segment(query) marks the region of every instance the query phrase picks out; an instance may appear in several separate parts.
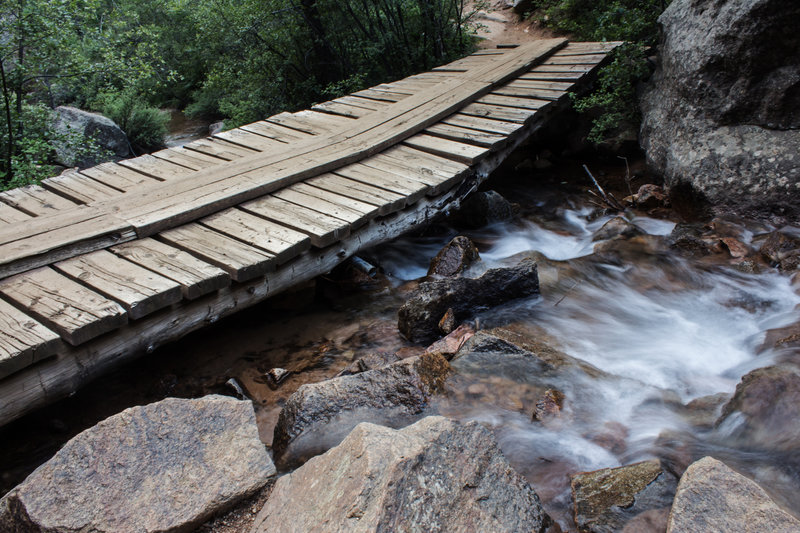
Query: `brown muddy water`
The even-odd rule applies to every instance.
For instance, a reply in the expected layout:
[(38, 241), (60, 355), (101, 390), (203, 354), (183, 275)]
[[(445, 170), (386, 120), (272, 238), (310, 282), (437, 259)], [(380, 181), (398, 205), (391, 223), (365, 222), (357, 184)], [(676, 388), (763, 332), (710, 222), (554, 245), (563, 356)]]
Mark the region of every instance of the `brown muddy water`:
[[(594, 253), (593, 235), (610, 217), (589, 204), (588, 181), (577, 163), (568, 161), (546, 171), (519, 170), (489, 184), (519, 206), (519, 219), (470, 231), (442, 224), (369, 251), (362, 257), (381, 268), (382, 274), (367, 284), (343, 271), (324, 277), (163, 348), (107, 376), (68, 399), (0, 429), (0, 493), (9, 490), (76, 433), (125, 408), (171, 396), (194, 397), (209, 393), (237, 394), (225, 383), (233, 377), (255, 403), (262, 440), (268, 445), (282, 404), (300, 385), (332, 377), (356, 358), (375, 351), (413, 353), (421, 349), (406, 342), (397, 332), (396, 313), (415, 280), (425, 275), (430, 260), (451, 237), (462, 233), (476, 241), (485, 267), (513, 263), (521, 254), (538, 253), (542, 295), (481, 312), (475, 320), (480, 329), (503, 326), (567, 354), (570, 359), (559, 372), (534, 373), (528, 368), (477, 367), (451, 377), (446, 394), (434, 401), (428, 410), (463, 420), (476, 420), (492, 429), (509, 461), (531, 482), (549, 513), (566, 529), (573, 529), (568, 475), (576, 472), (618, 466), (656, 456), (679, 472), (691, 459), (711, 454), (753, 477), (796, 514), (800, 511), (800, 460), (792, 454), (777, 455), (740, 448), (726, 428), (712, 425), (721, 404), (731, 394), (743, 374), (787, 356), (776, 350), (760, 350), (766, 331), (796, 322), (800, 300), (788, 277), (757, 261), (735, 259), (724, 247), (696, 256), (672, 250), (665, 242), (680, 218), (671, 210), (629, 211), (625, 216), (646, 234), (633, 239), (599, 244), (604, 253)], [(745, 247), (757, 249), (760, 236), (773, 229), (760, 223), (732, 220), (716, 223)], [(564, 411), (556, 419), (540, 422), (530, 419), (535, 403), (545, 389), (555, 389), (565, 394)], [(614, 161), (590, 163), (603, 182), (619, 184), (625, 166)], [(294, 372), (276, 391), (270, 387), (263, 374), (276, 366)], [(698, 397), (713, 408), (705, 411), (685, 407)]]

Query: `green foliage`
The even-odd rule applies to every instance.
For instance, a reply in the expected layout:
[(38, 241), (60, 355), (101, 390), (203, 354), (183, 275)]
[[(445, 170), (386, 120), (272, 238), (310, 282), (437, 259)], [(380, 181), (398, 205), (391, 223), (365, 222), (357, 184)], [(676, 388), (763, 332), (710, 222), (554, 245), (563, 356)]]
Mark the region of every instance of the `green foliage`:
[(104, 93), (97, 98), (95, 105), (102, 113), (119, 125), (133, 145), (142, 149), (150, 149), (163, 147), (169, 119), (168, 114), (156, 108), (149, 106), (130, 90), (117, 93)]
[(576, 39), (600, 41), (622, 40), (627, 43), (616, 49), (611, 62), (599, 72), (597, 89), (585, 98), (574, 98), (576, 110), (596, 115), (588, 140), (599, 143), (613, 132), (626, 127), (636, 127), (640, 119), (636, 100), (635, 85), (650, 74), (645, 54), (646, 49), (655, 44), (658, 33), (657, 18), (668, 4), (668, 0), (536, 0), (532, 17), (554, 29), (571, 34)]

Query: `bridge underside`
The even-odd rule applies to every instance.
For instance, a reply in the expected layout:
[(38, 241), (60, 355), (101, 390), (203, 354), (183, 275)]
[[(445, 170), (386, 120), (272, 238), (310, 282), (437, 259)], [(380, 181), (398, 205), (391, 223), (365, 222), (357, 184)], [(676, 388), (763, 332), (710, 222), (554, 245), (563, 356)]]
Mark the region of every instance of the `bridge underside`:
[(556, 38), (511, 48), (481, 51), (453, 63), (392, 83), (384, 84), (295, 113), (285, 113), (176, 148), (128, 160), (105, 164), (53, 178), (38, 186), (0, 193), (0, 426), (40, 406), (67, 395), (114, 366), (327, 271), (360, 250), (394, 238), (426, 222), (467, 195), (522, 142), (568, 104), (567, 92), (579, 89), (618, 43), (570, 43)]

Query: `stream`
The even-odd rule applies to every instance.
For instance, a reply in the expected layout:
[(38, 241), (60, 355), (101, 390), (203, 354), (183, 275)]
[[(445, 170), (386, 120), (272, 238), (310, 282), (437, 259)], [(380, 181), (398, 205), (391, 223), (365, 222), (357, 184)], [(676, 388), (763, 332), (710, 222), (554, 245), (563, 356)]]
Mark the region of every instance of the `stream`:
[[(573, 530), (569, 474), (657, 457), (680, 473), (692, 459), (711, 454), (756, 479), (774, 497), (796, 513), (800, 510), (798, 466), (780, 456), (740, 448), (726, 427), (713, 425), (723, 404), (746, 372), (772, 364), (784, 354), (774, 350), (760, 350), (766, 331), (795, 323), (800, 298), (789, 277), (765, 265), (745, 268), (723, 252), (693, 257), (664, 244), (679, 218), (671, 211), (631, 212), (625, 216), (645, 234), (627, 240), (593, 241), (595, 233), (612, 217), (589, 205), (586, 182), (574, 177), (567, 182), (558, 167), (536, 181), (524, 172), (491, 185), (519, 205), (519, 219), (468, 231), (443, 224), (368, 251), (363, 257), (383, 270), (381, 275), (365, 284), (341, 271), (317, 280), (159, 350), (94, 383), (71, 398), (0, 429), (0, 492), (9, 490), (74, 434), (124, 408), (170, 396), (196, 396), (208, 393), (236, 394), (226, 382), (233, 377), (255, 404), (262, 440), (269, 445), (281, 405), (300, 385), (332, 377), (359, 356), (376, 351), (417, 351), (397, 333), (396, 311), (420, 277), (425, 276), (431, 258), (456, 234), (468, 235), (479, 248), (484, 268), (513, 264), (522, 256), (536, 254), (542, 295), (480, 312), (475, 320), (479, 330), (501, 326), (563, 353), (566, 361), (561, 369), (532, 377), (526, 368), (478, 368), (449, 380), (447, 393), (434, 401), (431, 410), (462, 420), (476, 420), (492, 429), (510, 463), (534, 486), (546, 509), (566, 529)], [(533, 422), (531, 410), (544, 389), (557, 389), (566, 397), (560, 417)], [(759, 223), (726, 220), (726, 230), (747, 247), (772, 228)], [(263, 374), (276, 366), (294, 373), (274, 391)]]

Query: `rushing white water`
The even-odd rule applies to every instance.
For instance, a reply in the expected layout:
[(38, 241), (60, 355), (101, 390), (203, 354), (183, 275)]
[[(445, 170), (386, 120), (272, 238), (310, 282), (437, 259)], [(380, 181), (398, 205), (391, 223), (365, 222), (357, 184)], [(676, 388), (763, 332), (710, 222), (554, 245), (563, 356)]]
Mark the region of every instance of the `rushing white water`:
[[(634, 260), (608, 260), (593, 254), (593, 236), (610, 218), (591, 219), (589, 209), (565, 209), (543, 224), (529, 221), (491, 226), (469, 234), (481, 247), (481, 258), (489, 269), (522, 252), (539, 252), (552, 263), (540, 266), (540, 279), (544, 267), (557, 270), (559, 282), (543, 283), (541, 297), (522, 300), (483, 312), (479, 318), (483, 327), (511, 324), (538, 333), (569, 355), (601, 370), (599, 376), (573, 372), (547, 378), (525, 375), (521, 368), (517, 381), (538, 389), (554, 388), (565, 392), (565, 417), (555, 426), (531, 422), (530, 414), (509, 407), (495, 397), (463, 399), (447, 407), (447, 415), (477, 421), (493, 428), (502, 448), (517, 469), (526, 475), (555, 514), (567, 522), (570, 499), (567, 476), (574, 472), (617, 466), (651, 456), (654, 442), (668, 431), (693, 431), (676, 406), (707, 395), (733, 392), (741, 377), (750, 370), (771, 364), (770, 353), (756, 354), (766, 330), (791, 324), (800, 301), (788, 278), (772, 271), (748, 275), (726, 265), (709, 266), (685, 259), (665, 247), (659, 253), (634, 255)], [(398, 282), (423, 276), (431, 258), (453, 234), (411, 243), (399, 242), (384, 248), (379, 261)], [(675, 223), (640, 216), (629, 220), (648, 235), (669, 235)], [(624, 441), (622, 451), (599, 445), (596, 436), (606, 433)], [(743, 230), (741, 240), (749, 242), (753, 234)]]

